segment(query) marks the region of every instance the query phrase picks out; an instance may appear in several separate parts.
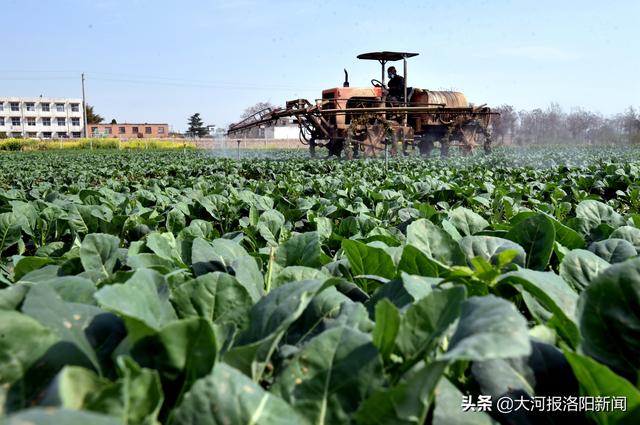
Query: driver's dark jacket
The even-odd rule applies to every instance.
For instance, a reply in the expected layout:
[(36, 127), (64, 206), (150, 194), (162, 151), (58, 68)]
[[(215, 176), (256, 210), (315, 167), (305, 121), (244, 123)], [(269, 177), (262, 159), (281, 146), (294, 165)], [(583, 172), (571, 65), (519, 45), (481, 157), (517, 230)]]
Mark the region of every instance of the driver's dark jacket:
[(389, 91), (389, 95), (395, 97), (403, 97), (404, 85), (404, 78), (396, 74), (389, 80), (388, 85)]

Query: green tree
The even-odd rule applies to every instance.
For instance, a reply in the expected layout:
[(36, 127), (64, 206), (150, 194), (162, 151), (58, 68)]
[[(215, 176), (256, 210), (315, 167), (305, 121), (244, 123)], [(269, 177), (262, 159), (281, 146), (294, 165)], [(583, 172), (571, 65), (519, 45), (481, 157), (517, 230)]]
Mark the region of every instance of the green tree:
[(87, 123), (90, 124), (98, 124), (103, 122), (104, 118), (101, 116), (95, 113), (94, 110), (93, 106), (91, 106), (87, 104), (86, 107), (86, 111)]
[(199, 113), (196, 113), (189, 118), (188, 123), (189, 127), (188, 129), (188, 133), (193, 136), (202, 137), (207, 134), (207, 129), (204, 127), (202, 118), (201, 118)]

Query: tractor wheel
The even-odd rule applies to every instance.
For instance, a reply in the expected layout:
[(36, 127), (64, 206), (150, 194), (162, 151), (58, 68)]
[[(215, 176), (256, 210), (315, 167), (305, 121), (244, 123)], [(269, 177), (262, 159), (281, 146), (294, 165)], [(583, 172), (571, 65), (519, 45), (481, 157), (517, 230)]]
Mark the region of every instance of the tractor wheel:
[(490, 154), (492, 150), (491, 145), (491, 138), (486, 138), (484, 144), (484, 150), (485, 154)]
[(483, 144), (485, 154), (490, 154), (492, 149), (491, 147), (492, 141), (491, 135), (487, 128), (485, 127), (484, 129), (483, 127), (485, 140), (484, 141), (484, 146)]
[(343, 151), (345, 158), (345, 159), (349, 160), (353, 159), (355, 155), (353, 143), (351, 140), (348, 139), (343, 142)]
[(311, 158), (315, 158), (316, 156), (316, 147), (315, 138), (314, 140), (313, 138), (309, 140), (309, 153)]
[(343, 141), (338, 139), (330, 139), (326, 146), (328, 150), (328, 157), (334, 156), (340, 159), (340, 155), (343, 147)]
[(423, 136), (422, 140), (419, 141), (418, 146), (421, 157), (422, 156), (429, 158), (431, 155), (434, 148), (434, 143), (432, 139), (428, 137)]
[(440, 140), (440, 153), (442, 158), (446, 158), (449, 154), (450, 142), (448, 138), (447, 138)]

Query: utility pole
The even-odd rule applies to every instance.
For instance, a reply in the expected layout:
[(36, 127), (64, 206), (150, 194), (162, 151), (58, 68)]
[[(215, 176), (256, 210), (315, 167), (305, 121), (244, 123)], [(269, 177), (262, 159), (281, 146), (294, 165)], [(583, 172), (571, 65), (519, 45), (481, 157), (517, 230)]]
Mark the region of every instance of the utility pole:
[[(85, 98), (85, 74), (83, 73), (81, 74), (82, 86), (82, 91), (83, 113), (84, 135), (86, 138), (87, 136), (87, 106)], [(92, 141), (93, 140), (89, 139), (90, 143), (90, 148), (92, 151)]]

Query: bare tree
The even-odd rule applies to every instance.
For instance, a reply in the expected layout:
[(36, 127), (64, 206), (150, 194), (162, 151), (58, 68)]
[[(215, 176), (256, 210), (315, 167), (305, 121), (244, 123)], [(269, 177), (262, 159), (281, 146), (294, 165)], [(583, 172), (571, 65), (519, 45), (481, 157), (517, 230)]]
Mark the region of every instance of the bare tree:
[(259, 102), (254, 105), (245, 109), (241, 116), (242, 119), (245, 119), (255, 114), (268, 108), (274, 109), (276, 108), (272, 103), (268, 102)]
[(506, 144), (510, 144), (513, 140), (518, 120), (518, 116), (513, 106), (509, 105), (501, 105), (491, 109), (500, 114), (494, 118), (492, 122), (493, 130), (493, 134), (496, 140), (499, 140), (501, 144), (505, 144), (505, 137), (507, 141)]

